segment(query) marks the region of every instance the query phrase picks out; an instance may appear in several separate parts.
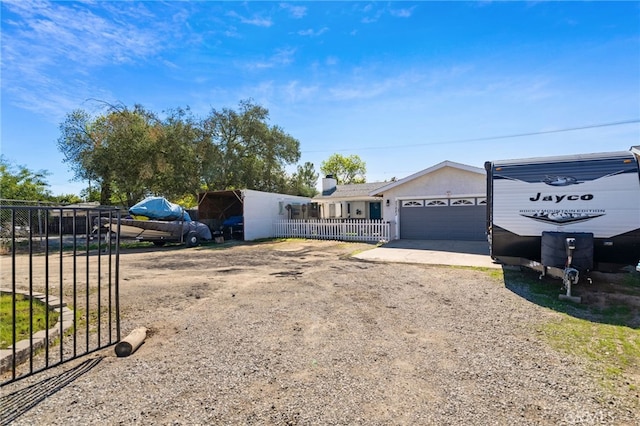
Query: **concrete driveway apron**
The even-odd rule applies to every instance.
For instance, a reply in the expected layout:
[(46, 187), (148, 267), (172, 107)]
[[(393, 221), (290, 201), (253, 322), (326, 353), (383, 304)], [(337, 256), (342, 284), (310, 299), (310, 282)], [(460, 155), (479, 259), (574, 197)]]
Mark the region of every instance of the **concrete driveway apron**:
[(372, 261), (381, 261), (394, 263), (412, 263), (438, 265), (446, 265), (480, 267), (500, 269), (502, 265), (494, 262), (489, 255), (489, 247), (487, 242), (483, 241), (414, 240), (394, 240), (379, 247), (357, 254), (355, 258)]

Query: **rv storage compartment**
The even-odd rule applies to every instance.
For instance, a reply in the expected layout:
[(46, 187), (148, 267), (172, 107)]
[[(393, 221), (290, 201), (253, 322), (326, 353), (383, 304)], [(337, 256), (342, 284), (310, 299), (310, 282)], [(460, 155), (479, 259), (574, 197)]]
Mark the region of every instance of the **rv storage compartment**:
[[(543, 231), (541, 241), (541, 264), (547, 267), (554, 267), (562, 269), (566, 266), (570, 266), (580, 271), (591, 271), (593, 268), (593, 251), (594, 246), (593, 239), (593, 233), (577, 233), (553, 232)], [(572, 260), (571, 265), (566, 265), (568, 256), (567, 243), (567, 238), (571, 238), (575, 240), (575, 248), (572, 252)]]

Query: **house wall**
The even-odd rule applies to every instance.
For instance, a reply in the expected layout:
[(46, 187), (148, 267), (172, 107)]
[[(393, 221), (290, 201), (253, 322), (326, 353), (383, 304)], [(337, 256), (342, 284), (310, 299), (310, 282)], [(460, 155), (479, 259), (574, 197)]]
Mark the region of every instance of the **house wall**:
[(326, 219), (338, 219), (342, 218), (347, 217), (347, 209), (346, 202), (334, 201), (329, 202), (319, 202), (320, 207), (319, 214), (319, 218)]
[(351, 210), (350, 217), (352, 218), (363, 219), (368, 218), (368, 210), (367, 203), (363, 201), (359, 201), (357, 202), (352, 202), (351, 205)]
[(486, 194), (486, 179), (484, 175), (450, 167), (444, 167), (384, 192), (382, 207), (383, 220), (391, 222), (390, 239), (399, 239), (399, 200), (412, 198), (421, 199), (432, 197), (436, 198), (446, 196), (452, 197), (470, 195)]
[[(354, 219), (369, 219), (369, 201), (332, 201), (330, 202), (319, 202), (320, 208), (320, 218), (325, 219), (345, 219), (349, 218)], [(377, 200), (374, 202), (379, 202), (382, 200)]]
[(305, 204), (310, 203), (311, 199), (307, 197), (303, 197), (249, 190), (243, 190), (244, 240), (253, 240), (273, 237), (274, 225), (274, 221), (288, 219), (288, 212), (284, 207), (288, 204)]
[(342, 204), (338, 202), (334, 202), (330, 203), (324, 203), (324, 209), (323, 211), (325, 215), (323, 218), (341, 218), (342, 216)]

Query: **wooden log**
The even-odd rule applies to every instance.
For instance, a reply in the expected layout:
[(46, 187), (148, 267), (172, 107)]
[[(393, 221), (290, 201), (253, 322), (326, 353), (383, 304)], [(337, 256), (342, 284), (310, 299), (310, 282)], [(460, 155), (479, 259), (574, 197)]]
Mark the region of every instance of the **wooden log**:
[(125, 357), (131, 355), (145, 340), (148, 329), (144, 327), (138, 327), (131, 332), (128, 336), (123, 339), (116, 345), (115, 350), (117, 357)]

